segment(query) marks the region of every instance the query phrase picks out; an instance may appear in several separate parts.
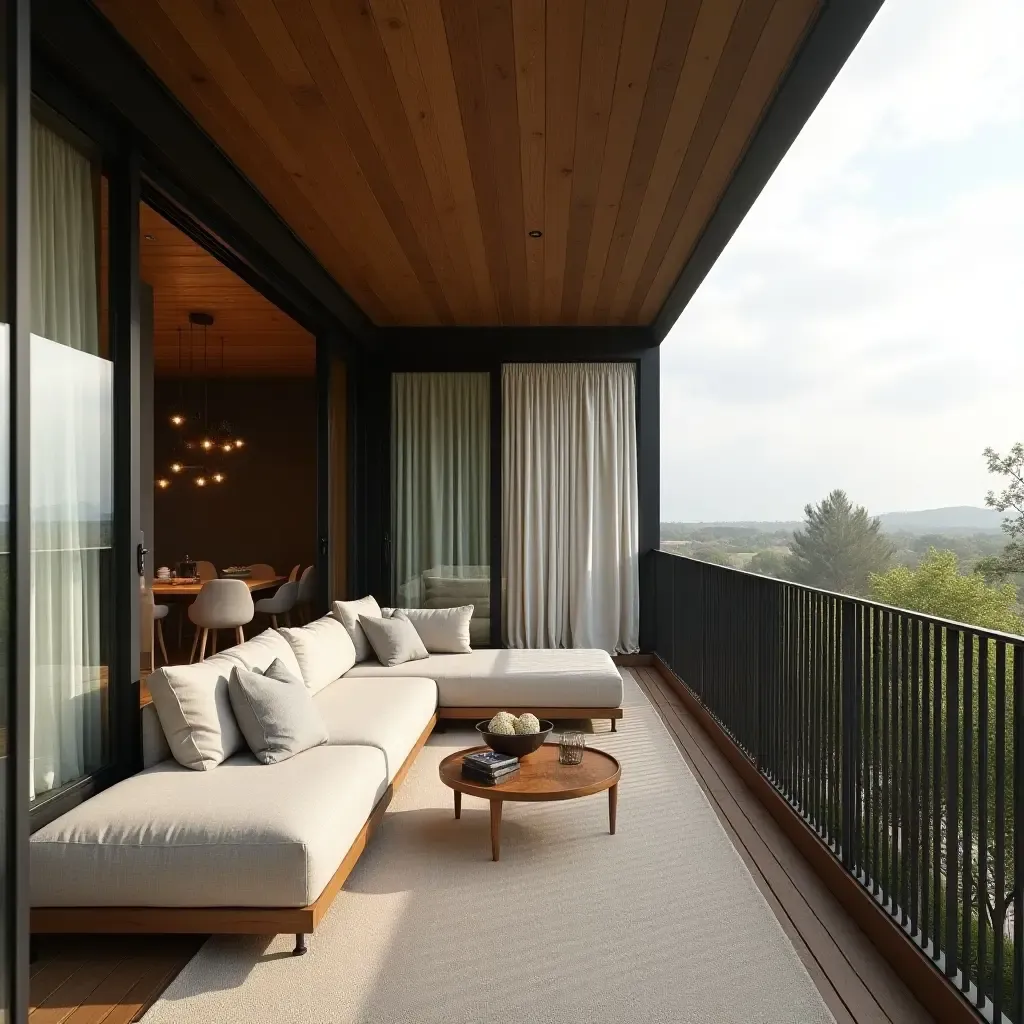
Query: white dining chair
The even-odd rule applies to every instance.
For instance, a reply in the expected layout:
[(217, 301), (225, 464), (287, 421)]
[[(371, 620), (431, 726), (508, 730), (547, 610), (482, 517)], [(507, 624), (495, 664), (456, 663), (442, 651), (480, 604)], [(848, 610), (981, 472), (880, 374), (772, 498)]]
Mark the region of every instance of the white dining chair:
[(288, 578), (288, 582), (295, 582), (298, 580), (301, 569), (301, 564), (296, 564), (292, 569), (289, 574)]
[(218, 578), (218, 572), (214, 564), (209, 561), (201, 560), (196, 562), (196, 572), (199, 579), (204, 582)]
[(275, 569), (270, 565), (266, 563), (256, 563), (248, 566), (250, 579), (261, 580), (274, 579), (277, 575)]
[(273, 627), (278, 627), (278, 615), (283, 618), (284, 625), (291, 626), (290, 614), (296, 604), (299, 590), (299, 583), (295, 581), (289, 581), (281, 585), (273, 596), (261, 599), (255, 602), (255, 611), (269, 615)]
[(303, 621), (310, 621), (312, 617), (312, 610), (316, 595), (316, 580), (314, 567), (310, 565), (303, 570), (298, 582), (296, 606)]
[(153, 617), (155, 628), (156, 636), (165, 665), (170, 664), (165, 643), (162, 620), (168, 616), (170, 610), (169, 605), (161, 604), (154, 604), (153, 609)]
[(237, 642), (244, 643), (244, 625), (252, 621), (255, 609), (250, 591), (244, 580), (216, 579), (204, 583), (196, 599), (188, 608), (188, 617), (197, 627), (189, 662), (195, 661), (197, 646), (199, 661), (204, 661), (208, 636), (212, 630), (212, 654), (216, 654), (217, 640), (217, 631), (221, 629), (234, 629)]

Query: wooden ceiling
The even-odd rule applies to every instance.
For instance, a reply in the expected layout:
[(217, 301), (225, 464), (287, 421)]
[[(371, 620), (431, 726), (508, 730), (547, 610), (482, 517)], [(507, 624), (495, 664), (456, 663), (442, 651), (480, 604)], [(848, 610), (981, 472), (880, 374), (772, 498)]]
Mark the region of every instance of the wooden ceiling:
[[(154, 288), (154, 360), (156, 376), (172, 376), (188, 371), (188, 315), (190, 311), (210, 312), (216, 320), (207, 331), (209, 371), (219, 376), (313, 376), (315, 368), (315, 338), (201, 247), (145, 204), (140, 207), (141, 278)], [(184, 336), (183, 367), (179, 365), (178, 328)], [(202, 366), (202, 348), (194, 349), (194, 369), (198, 372)], [(197, 346), (201, 345), (201, 331), (193, 334)]]
[(100, 9), (364, 310), (377, 324), (647, 324), (654, 319), (705, 226), (822, 4), (819, 0), (95, 0)]

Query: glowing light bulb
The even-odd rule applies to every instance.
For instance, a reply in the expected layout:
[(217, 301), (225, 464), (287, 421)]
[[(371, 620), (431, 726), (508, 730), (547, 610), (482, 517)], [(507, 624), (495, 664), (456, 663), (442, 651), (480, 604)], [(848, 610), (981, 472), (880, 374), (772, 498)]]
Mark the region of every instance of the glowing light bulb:
[(241, 439), (237, 439), (233, 442), (236, 448), (242, 448), (245, 442)]
[(210, 450), (213, 446), (213, 442), (208, 438), (201, 441), (201, 447), (205, 450)]
[(169, 467), (173, 473), (179, 473), (183, 470), (183, 465), (179, 462), (175, 462)]
[(234, 446), (230, 442), (222, 444), (222, 450), (227, 453), (231, 452)]
[(185, 420), (183, 416), (179, 414), (175, 414), (170, 417), (170, 421), (172, 425), (176, 426), (180, 426), (184, 424)]
[(200, 476), (195, 479), (196, 486), (201, 487), (205, 487), (207, 482), (205, 477)]
[(157, 486), (161, 489), (165, 489), (169, 487), (170, 483), (169, 479), (161, 478), (156, 481)]
[(221, 483), (224, 479), (224, 475), (220, 473), (215, 473), (212, 478), (215, 483)]

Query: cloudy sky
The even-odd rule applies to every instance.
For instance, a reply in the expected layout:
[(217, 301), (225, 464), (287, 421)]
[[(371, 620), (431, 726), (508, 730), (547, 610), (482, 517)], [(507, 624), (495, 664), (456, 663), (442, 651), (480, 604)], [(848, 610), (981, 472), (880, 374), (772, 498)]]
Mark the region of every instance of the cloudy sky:
[(804, 505), (841, 486), (873, 512), (982, 503), (990, 482), (981, 452), (988, 444), (1002, 450), (1024, 437), (1024, 4), (1019, 0), (889, 0), (662, 347), (662, 520), (796, 519)]

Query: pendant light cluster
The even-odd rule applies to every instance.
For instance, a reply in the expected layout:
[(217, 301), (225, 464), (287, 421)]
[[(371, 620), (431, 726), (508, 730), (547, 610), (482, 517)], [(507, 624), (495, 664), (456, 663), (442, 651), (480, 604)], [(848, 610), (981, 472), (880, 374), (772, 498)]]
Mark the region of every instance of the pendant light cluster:
[[(210, 418), (208, 329), (214, 325), (214, 317), (209, 312), (189, 312), (187, 334), (188, 356), (187, 375), (184, 368), (183, 351), (184, 333), (178, 328), (178, 373), (180, 385), (178, 401), (169, 417), (169, 422), (177, 437), (167, 475), (156, 479), (157, 489), (165, 490), (179, 483), (200, 489), (222, 485), (227, 481), (226, 462), (244, 448), (245, 441), (235, 433), (227, 419)], [(201, 378), (194, 375), (197, 333), (202, 350), (203, 365)], [(224, 340), (221, 336), (220, 377), (224, 378)]]

